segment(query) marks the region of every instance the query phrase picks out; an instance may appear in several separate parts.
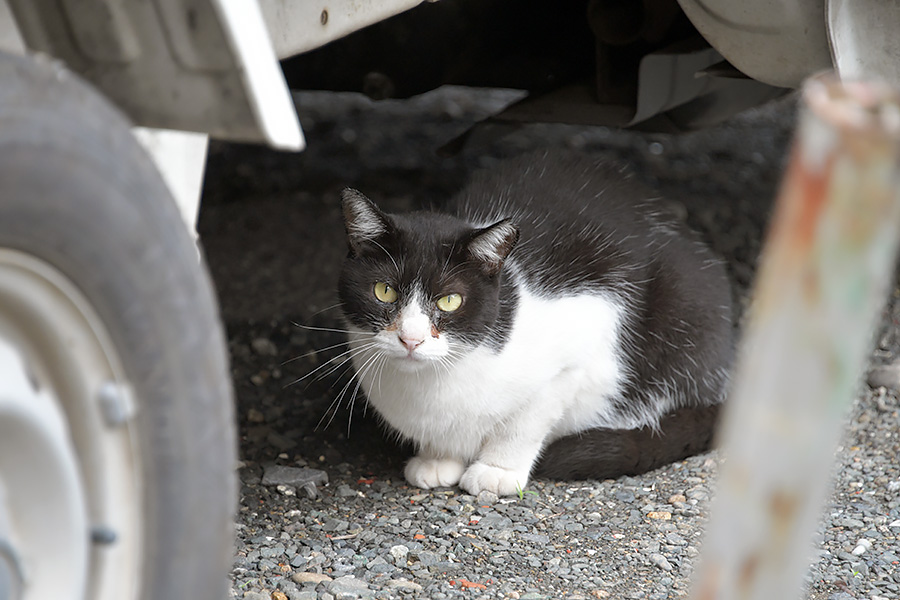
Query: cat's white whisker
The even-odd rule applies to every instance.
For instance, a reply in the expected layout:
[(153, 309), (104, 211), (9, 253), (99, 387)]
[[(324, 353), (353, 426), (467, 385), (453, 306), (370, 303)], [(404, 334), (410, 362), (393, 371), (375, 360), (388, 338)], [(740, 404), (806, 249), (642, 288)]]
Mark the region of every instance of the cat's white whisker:
[(310, 317), (314, 317), (324, 313), (330, 310), (333, 310), (337, 308), (340, 308), (344, 306), (344, 302), (340, 302), (321, 309), (310, 315)]
[(349, 439), (353, 412), (353, 409), (355, 405), (355, 401), (360, 389), (361, 384), (368, 373), (370, 371), (378, 364), (378, 360), (381, 356), (376, 354), (366, 367), (359, 372), (357, 378), (357, 383), (351, 396), (349, 404), (348, 415), (347, 435)]
[(326, 412), (315, 428), (318, 429), (322, 422), (329, 412), (332, 414), (325, 425), (325, 428), (329, 427), (333, 421), (342, 403), (343, 399), (354, 380), (361, 377), (360, 373), (364, 373), (367, 365), (378, 356), (376, 354), (371, 357), (355, 372), (344, 386), (326, 411)]
[[(329, 370), (319, 376), (318, 379), (323, 379), (332, 375), (342, 367), (356, 357), (379, 345), (377, 342), (370, 342), (370, 343), (354, 348), (353, 348), (329, 361), (330, 363), (334, 363), (339, 358), (343, 357), (343, 359), (338, 362)], [(349, 368), (341, 374), (341, 378), (352, 366), (352, 362)]]
[[(283, 389), (294, 385), (305, 380), (319, 371), (328, 367), (333, 367), (333, 369), (326, 372), (322, 377), (328, 376), (353, 357), (355, 353), (362, 352), (372, 347), (377, 346), (377, 342), (369, 342), (361, 347), (348, 349), (347, 351), (341, 353), (320, 365), (306, 374), (284, 385)], [(339, 362), (335, 368), (333, 363), (343, 357), (348, 357)]]
[(346, 345), (348, 343), (345, 341), (338, 343), (324, 348), (312, 350), (306, 353), (286, 360), (281, 363), (281, 366), (284, 366), (295, 361), (335, 349)]
[(312, 331), (328, 332), (349, 334), (370, 336), (374, 337), (377, 333), (361, 332), (357, 330), (343, 329), (320, 327), (304, 325), (291, 320), (291, 324), (299, 328)]

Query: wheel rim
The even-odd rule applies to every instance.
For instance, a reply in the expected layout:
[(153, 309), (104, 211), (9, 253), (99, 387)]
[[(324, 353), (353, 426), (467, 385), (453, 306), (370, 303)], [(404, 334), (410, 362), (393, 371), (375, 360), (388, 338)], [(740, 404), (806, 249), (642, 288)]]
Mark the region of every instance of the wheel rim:
[(138, 596), (141, 537), (141, 480), (132, 395), (120, 359), (99, 315), (71, 281), (49, 264), (21, 251), (0, 248), (0, 597), (23, 600), (41, 597), (102, 600)]

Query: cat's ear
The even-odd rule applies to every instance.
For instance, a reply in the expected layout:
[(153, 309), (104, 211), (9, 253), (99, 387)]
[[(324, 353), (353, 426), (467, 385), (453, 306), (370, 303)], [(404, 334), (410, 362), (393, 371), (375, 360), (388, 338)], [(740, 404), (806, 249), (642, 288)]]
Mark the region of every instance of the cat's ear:
[(342, 206), (348, 240), (352, 252), (357, 255), (365, 245), (388, 233), (390, 229), (390, 225), (385, 215), (364, 195), (358, 191), (347, 187), (342, 192)]
[(471, 257), (482, 265), (483, 271), (490, 276), (496, 275), (500, 270), (505, 260), (512, 250), (519, 239), (519, 230), (510, 220), (503, 220), (488, 227), (476, 231), (467, 244), (467, 249)]

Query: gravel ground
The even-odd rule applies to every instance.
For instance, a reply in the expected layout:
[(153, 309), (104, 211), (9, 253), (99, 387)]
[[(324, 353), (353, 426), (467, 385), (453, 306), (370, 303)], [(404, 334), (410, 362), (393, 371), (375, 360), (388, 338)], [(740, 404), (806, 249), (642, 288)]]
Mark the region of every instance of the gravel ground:
[[(531, 125), (442, 160), (434, 150), (515, 97), (513, 93), (448, 89), (406, 102), (373, 103), (351, 95), (305, 94), (297, 97), (310, 149), (298, 156), (251, 146), (212, 145), (199, 227), (220, 297), (228, 331), (240, 421), (241, 495), (232, 583), (233, 596), (253, 600), (329, 600), (351, 598), (670, 598), (686, 596), (697, 557), (720, 458), (713, 452), (638, 477), (604, 481), (535, 481), (521, 497), (468, 496), (455, 489), (421, 490), (405, 485), (401, 466), (412, 450), (386, 435), (364, 405), (332, 407), (333, 400), (349, 379), (340, 362), (342, 335), (329, 330), (340, 326), (334, 289), (344, 246), (338, 191), (348, 185), (359, 188), (391, 211), (426, 206), (455, 192), (474, 168), (489, 166), (499, 158), (540, 147), (569, 146), (609, 159), (626, 160), (663, 195), (685, 206), (688, 219), (728, 261), (739, 303), (743, 305), (793, 126), (792, 98), (745, 114), (711, 130), (675, 137), (566, 126)], [(826, 506), (808, 579), (808, 599), (900, 598), (900, 447), (897, 370), (891, 366), (900, 351), (900, 306), (890, 306), (873, 357), (874, 371), (855, 402), (843, 446), (838, 450), (834, 492)]]

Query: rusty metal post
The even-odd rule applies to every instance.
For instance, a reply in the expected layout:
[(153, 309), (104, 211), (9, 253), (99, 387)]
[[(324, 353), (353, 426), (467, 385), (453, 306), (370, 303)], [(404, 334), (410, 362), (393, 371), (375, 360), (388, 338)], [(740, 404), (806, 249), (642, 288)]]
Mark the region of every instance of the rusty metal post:
[(812, 537), (829, 489), (830, 471), (844, 419), (858, 386), (872, 338), (873, 327), (893, 280), (893, 268), (900, 235), (900, 101), (893, 89), (875, 83), (841, 83), (831, 76), (820, 76), (806, 82), (797, 136), (761, 262), (730, 401), (720, 438), (725, 457), (693, 591), (695, 600), (779, 600), (797, 597), (810, 562)]

